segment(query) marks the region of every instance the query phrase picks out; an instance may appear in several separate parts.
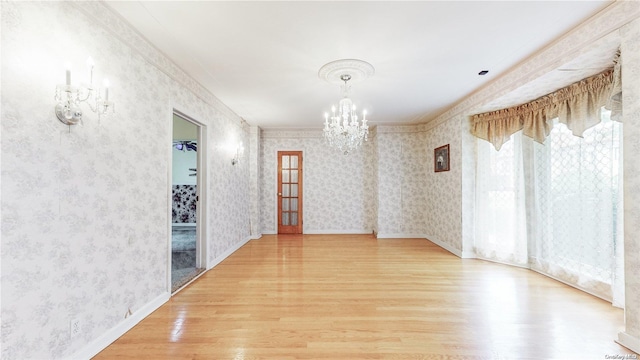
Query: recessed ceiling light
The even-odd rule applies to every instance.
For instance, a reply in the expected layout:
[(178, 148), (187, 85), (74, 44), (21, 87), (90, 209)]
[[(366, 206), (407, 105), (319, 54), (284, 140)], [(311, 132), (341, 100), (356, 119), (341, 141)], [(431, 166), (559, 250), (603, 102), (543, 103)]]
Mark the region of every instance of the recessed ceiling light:
[(485, 75), (490, 71), (486, 70), (483, 70), (479, 72), (478, 75)]

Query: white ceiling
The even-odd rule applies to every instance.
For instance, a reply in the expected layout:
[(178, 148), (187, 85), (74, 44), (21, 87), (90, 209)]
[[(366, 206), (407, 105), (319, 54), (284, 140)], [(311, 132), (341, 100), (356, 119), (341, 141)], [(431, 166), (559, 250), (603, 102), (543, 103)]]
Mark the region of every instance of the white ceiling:
[[(610, 1), (528, 1), (318, 2), (303, 2), (136, 1), (111, 1), (107, 3), (154, 45), (250, 124), (266, 128), (321, 128), (324, 114), (341, 97), (339, 87), (321, 80), (317, 74), (322, 65), (338, 59), (353, 58), (367, 61), (375, 67), (375, 76), (352, 86), (352, 98), (360, 109), (367, 108), (370, 125), (423, 123), (433, 119), (460, 100), (533, 54), (608, 5)], [(578, 76), (568, 71), (558, 72), (556, 76)], [(480, 70), (490, 70), (486, 76), (477, 75)], [(519, 101), (512, 96), (509, 101)]]

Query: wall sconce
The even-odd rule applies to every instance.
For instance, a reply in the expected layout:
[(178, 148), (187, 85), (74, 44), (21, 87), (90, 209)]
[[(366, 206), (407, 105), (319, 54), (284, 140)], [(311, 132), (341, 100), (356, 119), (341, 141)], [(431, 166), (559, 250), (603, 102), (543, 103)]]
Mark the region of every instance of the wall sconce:
[(99, 116), (114, 112), (114, 103), (109, 100), (109, 83), (107, 79), (104, 80), (104, 86), (103, 90), (93, 88), (93, 69), (94, 65), (93, 60), (90, 56), (87, 60), (87, 64), (90, 74), (89, 85), (82, 84), (79, 86), (72, 85), (71, 80), (71, 70), (70, 65), (67, 65), (66, 74), (66, 83), (57, 85), (54, 98), (57, 103), (55, 107), (55, 113), (58, 119), (63, 123), (67, 125), (74, 125), (82, 120), (82, 110), (79, 105), (85, 101), (89, 106), (91, 110)]
[(243, 154), (244, 150), (242, 143), (239, 143), (236, 149), (236, 153), (235, 156), (232, 160), (232, 165), (236, 165), (240, 163), (240, 156)]

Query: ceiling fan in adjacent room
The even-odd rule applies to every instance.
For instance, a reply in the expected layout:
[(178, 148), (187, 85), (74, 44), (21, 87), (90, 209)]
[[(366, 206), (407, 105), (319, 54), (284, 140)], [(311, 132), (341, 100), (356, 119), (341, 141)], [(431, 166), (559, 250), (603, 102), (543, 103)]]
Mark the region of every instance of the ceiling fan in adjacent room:
[(197, 151), (197, 143), (193, 141), (175, 141), (174, 140), (173, 145), (177, 150), (184, 151)]

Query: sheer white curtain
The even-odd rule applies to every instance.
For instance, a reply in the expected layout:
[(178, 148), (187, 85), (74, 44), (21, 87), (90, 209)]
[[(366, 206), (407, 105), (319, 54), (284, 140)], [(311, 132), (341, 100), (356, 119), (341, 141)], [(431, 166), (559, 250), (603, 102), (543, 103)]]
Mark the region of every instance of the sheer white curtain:
[(536, 228), (535, 235), (529, 241), (536, 245), (530, 255), (532, 268), (568, 283), (600, 297), (611, 300), (616, 307), (624, 304), (623, 285), (618, 282), (623, 273), (615, 270), (621, 265), (623, 252), (622, 209), (621, 124), (610, 120), (610, 112), (603, 110), (601, 123), (584, 132), (582, 137), (575, 136), (565, 125), (556, 123), (544, 144), (535, 144), (533, 154), (534, 172), (533, 176), (535, 211), (532, 217)]
[(621, 144), (622, 124), (610, 121), (610, 112), (603, 111), (601, 123), (584, 132), (582, 137), (575, 136), (565, 125), (555, 122), (544, 144), (537, 143), (518, 132), (496, 152), (487, 141), (478, 140), (478, 158), (476, 198), (476, 226), (475, 251), (480, 258), (526, 266), (603, 298), (611, 300), (615, 306), (624, 307), (622, 204), (622, 153)]
[(527, 266), (535, 270), (612, 301), (614, 305), (624, 307), (622, 204), (622, 156), (621, 141), (622, 125), (616, 121), (622, 121), (620, 55), (619, 50), (614, 57), (614, 67), (524, 104), (472, 116), (472, 134), (493, 144), (499, 152), (491, 151), (487, 142), (478, 139), (475, 251), (477, 255), (487, 259)]
[(527, 264), (526, 208), (522, 157), (522, 134), (519, 132), (512, 135), (509, 141), (504, 144), (499, 152), (489, 143), (480, 139), (477, 144), (478, 160), (476, 185), (475, 230), (475, 254), (482, 258), (521, 266)]

